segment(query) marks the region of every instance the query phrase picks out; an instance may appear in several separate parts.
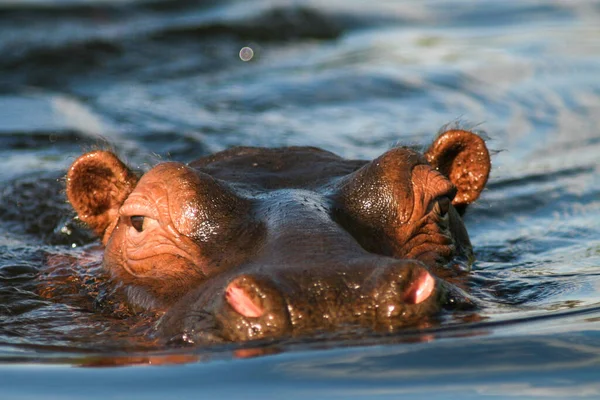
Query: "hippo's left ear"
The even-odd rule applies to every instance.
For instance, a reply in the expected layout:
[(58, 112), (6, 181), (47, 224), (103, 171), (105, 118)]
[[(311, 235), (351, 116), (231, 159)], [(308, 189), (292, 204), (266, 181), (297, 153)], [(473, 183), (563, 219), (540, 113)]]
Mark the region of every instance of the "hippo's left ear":
[(113, 153), (105, 151), (94, 151), (81, 156), (73, 163), (68, 172), (66, 189), (67, 197), (78, 215), (80, 220), (87, 224), (95, 233), (105, 241), (107, 228), (118, 218), (118, 211), (125, 200), (133, 190), (138, 180), (137, 176), (122, 162)]
[(484, 140), (476, 134), (468, 131), (460, 130), (451, 130), (441, 133), (425, 153), (428, 162), (437, 170), (447, 177), (457, 187), (457, 193), (452, 203), (458, 211), (462, 214), (468, 205), (475, 201), (483, 190), (488, 179), (491, 166), (490, 156)]

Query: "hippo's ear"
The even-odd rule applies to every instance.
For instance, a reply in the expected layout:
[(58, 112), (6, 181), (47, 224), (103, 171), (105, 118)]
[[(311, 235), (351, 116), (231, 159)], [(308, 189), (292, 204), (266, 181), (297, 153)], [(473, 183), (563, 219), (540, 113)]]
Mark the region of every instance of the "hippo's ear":
[(430, 147), (425, 153), (428, 162), (437, 170), (447, 177), (457, 187), (457, 193), (452, 203), (461, 215), (468, 205), (475, 201), (481, 193), (488, 179), (491, 166), (490, 156), (484, 140), (477, 134), (462, 130), (448, 130), (439, 135)]
[(138, 179), (134, 173), (111, 152), (103, 151), (94, 151), (81, 156), (73, 163), (68, 172), (66, 187), (67, 198), (77, 213), (81, 221), (85, 222), (96, 234), (102, 238), (107, 228), (117, 217), (119, 208), (135, 187)]

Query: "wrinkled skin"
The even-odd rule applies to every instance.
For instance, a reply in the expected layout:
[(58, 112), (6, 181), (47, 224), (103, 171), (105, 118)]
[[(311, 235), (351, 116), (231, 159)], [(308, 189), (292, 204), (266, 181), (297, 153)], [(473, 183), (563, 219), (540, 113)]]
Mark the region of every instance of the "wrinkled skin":
[(407, 147), (393, 148), (373, 161), (345, 160), (329, 152), (310, 147), (268, 148), (235, 148), (186, 164), (173, 162), (161, 163), (139, 178), (111, 152), (98, 151), (85, 154), (74, 162), (67, 175), (67, 196), (80, 217), (101, 238), (105, 248), (103, 265), (113, 281), (126, 289), (128, 300), (134, 306), (165, 312), (156, 330), (163, 339), (182, 339), (189, 342), (246, 340), (300, 335), (358, 327), (370, 330), (387, 330), (409, 325), (416, 326), (446, 306), (469, 306), (471, 302), (455, 279), (462, 271), (453, 267), (457, 261), (469, 264), (473, 259), (470, 241), (461, 217), (467, 206), (478, 198), (488, 179), (491, 158), (483, 140), (473, 133), (452, 129), (441, 134), (424, 154)]

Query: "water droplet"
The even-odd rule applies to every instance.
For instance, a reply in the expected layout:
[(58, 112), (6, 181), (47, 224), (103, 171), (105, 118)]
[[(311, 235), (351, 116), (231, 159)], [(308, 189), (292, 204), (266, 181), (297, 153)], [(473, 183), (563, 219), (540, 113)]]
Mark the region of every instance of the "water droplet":
[(246, 62), (251, 60), (252, 59), (254, 55), (254, 51), (249, 47), (244, 47), (240, 50), (239, 55), (239, 56), (241, 60)]

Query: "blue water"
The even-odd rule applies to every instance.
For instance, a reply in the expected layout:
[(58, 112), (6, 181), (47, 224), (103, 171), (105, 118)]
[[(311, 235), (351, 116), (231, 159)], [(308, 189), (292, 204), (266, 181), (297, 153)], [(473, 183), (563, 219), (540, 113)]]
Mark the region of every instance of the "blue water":
[[(523, 0), (482, 2), (462, 0), (363, 1), (353, 0), (307, 1), (259, 0), (252, 1), (0, 0), (0, 315), (0, 393), (2, 398), (181, 398), (185, 397), (282, 398), (475, 398), (600, 397), (600, 74), (600, 1)], [(469, 209), (465, 219), (477, 257), (469, 289), (483, 306), (477, 315), (447, 315), (439, 327), (356, 340), (321, 337), (297, 341), (183, 349), (161, 348), (131, 333), (136, 321), (117, 321), (40, 298), (36, 281), (52, 259), (69, 266), (69, 260), (84, 259), (97, 264), (100, 252), (95, 241), (74, 222), (64, 199), (62, 175), (77, 155), (92, 148), (113, 148), (132, 166), (147, 169), (160, 160), (188, 161), (232, 145), (272, 146), (315, 145), (350, 158), (373, 158), (397, 143), (427, 145), (442, 125), (458, 122), (486, 132), (494, 152), (492, 178), (480, 201)], [(243, 62), (238, 53), (244, 47), (252, 47), (254, 58)]]

